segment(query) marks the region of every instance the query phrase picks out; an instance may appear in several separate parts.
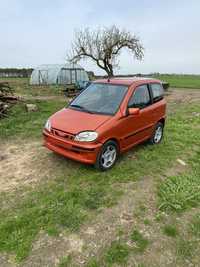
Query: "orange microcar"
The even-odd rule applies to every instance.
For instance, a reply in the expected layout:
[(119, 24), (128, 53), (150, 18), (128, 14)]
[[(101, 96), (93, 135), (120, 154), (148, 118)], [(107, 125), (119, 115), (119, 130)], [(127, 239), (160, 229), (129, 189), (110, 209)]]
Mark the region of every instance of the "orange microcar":
[(162, 85), (159, 80), (147, 78), (115, 78), (111, 79), (106, 79), (98, 80), (92, 83), (69, 103), (70, 104), (54, 114), (48, 119), (43, 130), (44, 140), (44, 144), (47, 148), (68, 158), (88, 164), (94, 164), (99, 170), (106, 170), (111, 168), (115, 163), (119, 155), (141, 142), (148, 140), (153, 144), (158, 144), (162, 140), (166, 114), (166, 102), (163, 96), (164, 94)]

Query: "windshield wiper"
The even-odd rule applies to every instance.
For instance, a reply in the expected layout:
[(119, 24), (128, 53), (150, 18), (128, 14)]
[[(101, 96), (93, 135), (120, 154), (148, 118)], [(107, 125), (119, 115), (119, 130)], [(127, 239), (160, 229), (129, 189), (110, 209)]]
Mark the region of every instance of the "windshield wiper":
[(89, 113), (93, 114), (95, 113), (91, 111), (86, 109), (86, 108), (80, 105), (75, 104), (71, 104), (70, 107), (72, 107), (77, 108)]

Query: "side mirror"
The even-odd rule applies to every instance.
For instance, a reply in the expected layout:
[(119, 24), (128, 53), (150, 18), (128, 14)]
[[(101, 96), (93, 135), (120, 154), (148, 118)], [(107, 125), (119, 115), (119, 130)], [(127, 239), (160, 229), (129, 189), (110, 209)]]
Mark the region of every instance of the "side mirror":
[(138, 108), (129, 108), (128, 110), (128, 114), (131, 115), (139, 115), (140, 111), (140, 109)]

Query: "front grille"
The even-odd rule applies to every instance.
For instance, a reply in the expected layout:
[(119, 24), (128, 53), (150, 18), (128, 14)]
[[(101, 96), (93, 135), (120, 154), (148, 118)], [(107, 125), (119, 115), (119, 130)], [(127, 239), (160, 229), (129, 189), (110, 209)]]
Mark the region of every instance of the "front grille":
[(55, 128), (51, 128), (51, 133), (55, 136), (56, 136), (66, 139), (70, 140), (74, 140), (74, 136), (75, 137), (73, 134), (66, 132), (63, 131)]

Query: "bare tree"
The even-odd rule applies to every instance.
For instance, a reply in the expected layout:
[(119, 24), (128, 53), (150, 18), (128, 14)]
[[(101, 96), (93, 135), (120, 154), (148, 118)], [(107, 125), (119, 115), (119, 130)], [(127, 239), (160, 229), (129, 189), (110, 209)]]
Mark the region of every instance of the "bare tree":
[(72, 43), (72, 50), (68, 56), (70, 61), (75, 63), (83, 59), (89, 58), (93, 60), (101, 69), (105, 70), (109, 77), (114, 77), (113, 68), (118, 66), (119, 62), (116, 60), (119, 56), (122, 49), (127, 48), (133, 55), (137, 60), (142, 60), (144, 53), (144, 49), (138, 37), (125, 30), (121, 30), (115, 26), (108, 28), (99, 29), (92, 31), (87, 28), (76, 32), (74, 41)]

